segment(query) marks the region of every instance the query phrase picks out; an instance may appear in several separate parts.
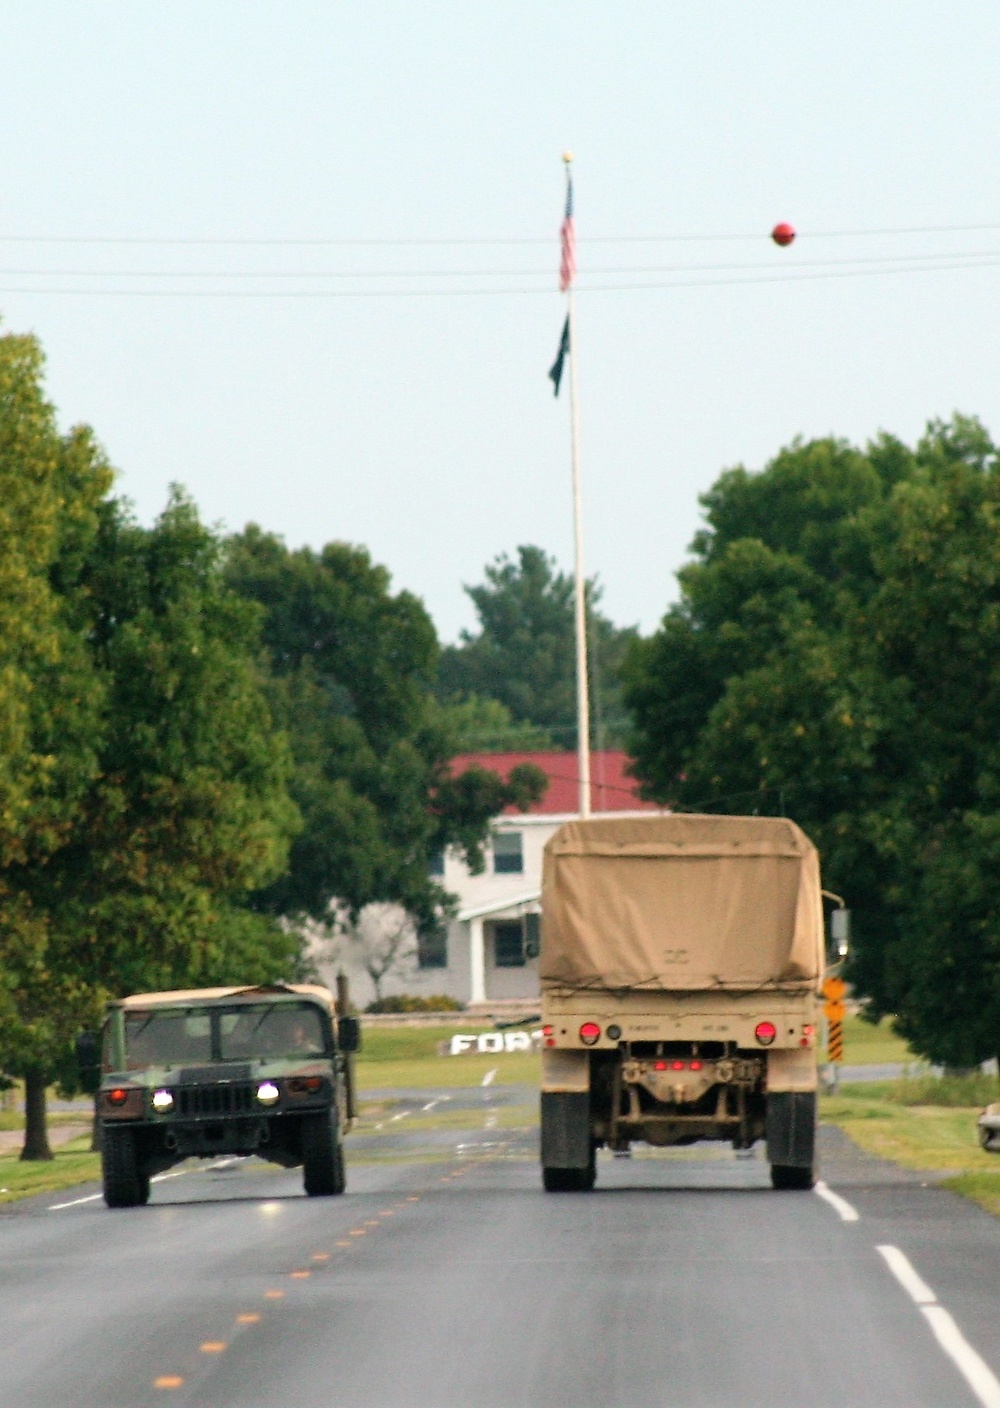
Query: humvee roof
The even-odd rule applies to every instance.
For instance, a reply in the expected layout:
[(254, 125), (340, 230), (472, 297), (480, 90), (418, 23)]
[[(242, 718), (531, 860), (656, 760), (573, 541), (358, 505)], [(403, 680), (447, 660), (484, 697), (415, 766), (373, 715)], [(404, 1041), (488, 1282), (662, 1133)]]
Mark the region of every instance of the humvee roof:
[(156, 1005), (207, 1003), (233, 997), (305, 996), (321, 1003), (329, 1009), (333, 1010), (334, 1000), (329, 990), (317, 984), (275, 984), (269, 985), (234, 987), (222, 987), (193, 990), (181, 990), (136, 994), (110, 1001), (108, 1005), (125, 1009), (146, 1008)]

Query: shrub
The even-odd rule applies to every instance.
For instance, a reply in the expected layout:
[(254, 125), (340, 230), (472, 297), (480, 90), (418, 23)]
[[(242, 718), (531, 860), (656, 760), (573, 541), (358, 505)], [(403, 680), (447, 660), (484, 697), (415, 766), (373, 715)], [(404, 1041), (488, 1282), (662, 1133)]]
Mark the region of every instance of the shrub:
[(930, 1073), (904, 1077), (889, 1084), (885, 1097), (888, 1101), (906, 1106), (927, 1105), (950, 1107), (972, 1107), (985, 1105), (997, 1100), (1000, 1092), (996, 1075), (974, 1071), (963, 1075), (937, 1075)]
[(429, 1012), (456, 1012), (464, 1010), (464, 1004), (449, 996), (441, 994), (434, 994), (423, 996), (402, 994), (386, 997), (369, 1003), (365, 1010), (368, 1014), (399, 1014)]

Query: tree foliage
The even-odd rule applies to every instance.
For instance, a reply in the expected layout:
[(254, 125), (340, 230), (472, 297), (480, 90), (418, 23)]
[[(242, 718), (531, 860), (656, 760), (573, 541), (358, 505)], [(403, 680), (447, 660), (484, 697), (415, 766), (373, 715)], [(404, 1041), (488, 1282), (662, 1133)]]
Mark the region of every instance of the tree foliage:
[[(557, 571), (555, 561), (537, 546), (520, 546), (516, 561), (503, 554), (485, 568), (486, 582), (465, 589), (474, 604), (480, 624), (479, 633), (463, 632), (460, 644), (442, 650), (438, 688), (441, 699), (450, 702), (471, 696), (497, 700), (508, 710), (516, 724), (540, 726), (563, 747), (576, 747), (576, 714), (574, 596), (573, 578)], [(587, 586), (592, 722), (598, 747), (621, 736), (624, 722), (618, 672), (628, 642), (637, 634), (634, 628), (618, 629), (598, 610), (601, 591), (593, 580)]]
[(397, 902), (423, 927), (434, 926), (446, 897), (427, 872), (430, 854), (453, 843), (476, 859), (490, 821), (515, 796), (539, 795), (545, 781), (541, 773), (512, 787), (479, 768), (473, 778), (452, 780), (447, 763), (457, 750), (453, 718), (436, 706), (431, 691), (438, 655), (437, 636), (422, 604), (408, 592), (391, 593), (389, 574), (362, 549), (338, 542), (317, 551), (288, 549), (280, 539), (252, 525), (228, 544), (227, 582), (265, 609), (264, 639), (272, 672), (271, 701), (291, 739), (295, 764), (292, 791), (305, 823), (292, 845), (288, 872), (257, 894), (262, 911), (326, 920), (334, 901), (356, 915), (369, 903)]
[(974, 420), (956, 416), (949, 424), (933, 423), (914, 450), (885, 435), (862, 451), (836, 440), (792, 444), (759, 474), (728, 470), (704, 499), (707, 523), (681, 576), (681, 599), (650, 640), (634, 644), (626, 668), (626, 697), (636, 716), (634, 751), (647, 794), (696, 810), (787, 812), (805, 825), (822, 847), (827, 883), (848, 897), (856, 917), (853, 977), (876, 1013), (895, 1012), (901, 1030), (927, 1057), (967, 1065), (996, 1054), (1000, 1027), (1000, 909), (992, 883), (1000, 835), (996, 820), (1000, 765), (1000, 458), (986, 431)]
[(153, 529), (141, 529), (109, 495), (113, 473), (86, 426), (61, 435), (42, 389), (43, 356), (34, 338), (0, 337), (0, 901), (0, 1067), (25, 1078), (28, 1096), (27, 1157), (45, 1157), (44, 1094), (46, 1081), (67, 1071), (75, 1031), (94, 1022), (107, 995), (136, 989), (289, 975), (295, 963), (295, 943), (272, 921), (246, 909), (247, 894), (282, 871), (297, 815), (286, 789), (287, 746), (271, 724), (258, 669), (260, 612), (224, 587), (218, 543), (179, 494)]

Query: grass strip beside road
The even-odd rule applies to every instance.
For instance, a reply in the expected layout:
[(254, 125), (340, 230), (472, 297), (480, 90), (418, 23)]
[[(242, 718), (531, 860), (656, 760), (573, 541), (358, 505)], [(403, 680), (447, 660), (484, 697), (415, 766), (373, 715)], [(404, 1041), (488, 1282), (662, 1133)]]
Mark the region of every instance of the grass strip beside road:
[[(922, 1078), (883, 1083), (846, 1085), (834, 1095), (821, 1097), (820, 1118), (841, 1128), (855, 1144), (870, 1154), (935, 1178), (936, 1183), (978, 1204), (988, 1212), (1000, 1217), (1000, 1157), (980, 1148), (976, 1123), (983, 1102), (971, 1106), (953, 1103), (969, 1085), (969, 1077)], [(982, 1078), (987, 1098), (996, 1096), (996, 1078)], [(937, 1103), (916, 1103), (917, 1098)]]
[(100, 1180), (100, 1156), (90, 1150), (90, 1135), (84, 1135), (56, 1150), (53, 1160), (39, 1161), (21, 1161), (17, 1152), (0, 1157), (0, 1205), (36, 1195), (57, 1192)]

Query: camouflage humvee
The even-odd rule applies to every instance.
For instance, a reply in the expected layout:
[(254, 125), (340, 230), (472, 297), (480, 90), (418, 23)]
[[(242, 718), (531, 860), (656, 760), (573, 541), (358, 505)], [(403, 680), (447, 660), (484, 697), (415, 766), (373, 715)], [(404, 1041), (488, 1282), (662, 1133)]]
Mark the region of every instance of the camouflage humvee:
[(109, 1207), (135, 1206), (148, 1201), (150, 1177), (188, 1158), (254, 1154), (286, 1167), (303, 1166), (305, 1191), (309, 1196), (337, 1195), (346, 1188), (342, 1135), (355, 1115), (351, 1055), (360, 1046), (358, 1019), (344, 1015), (335, 1021), (332, 995), (323, 987), (299, 984), (139, 994), (109, 1003), (97, 1069), (97, 1038), (84, 1035), (78, 1044), (82, 1073), (91, 1072), (102, 1155), (104, 1199)]

